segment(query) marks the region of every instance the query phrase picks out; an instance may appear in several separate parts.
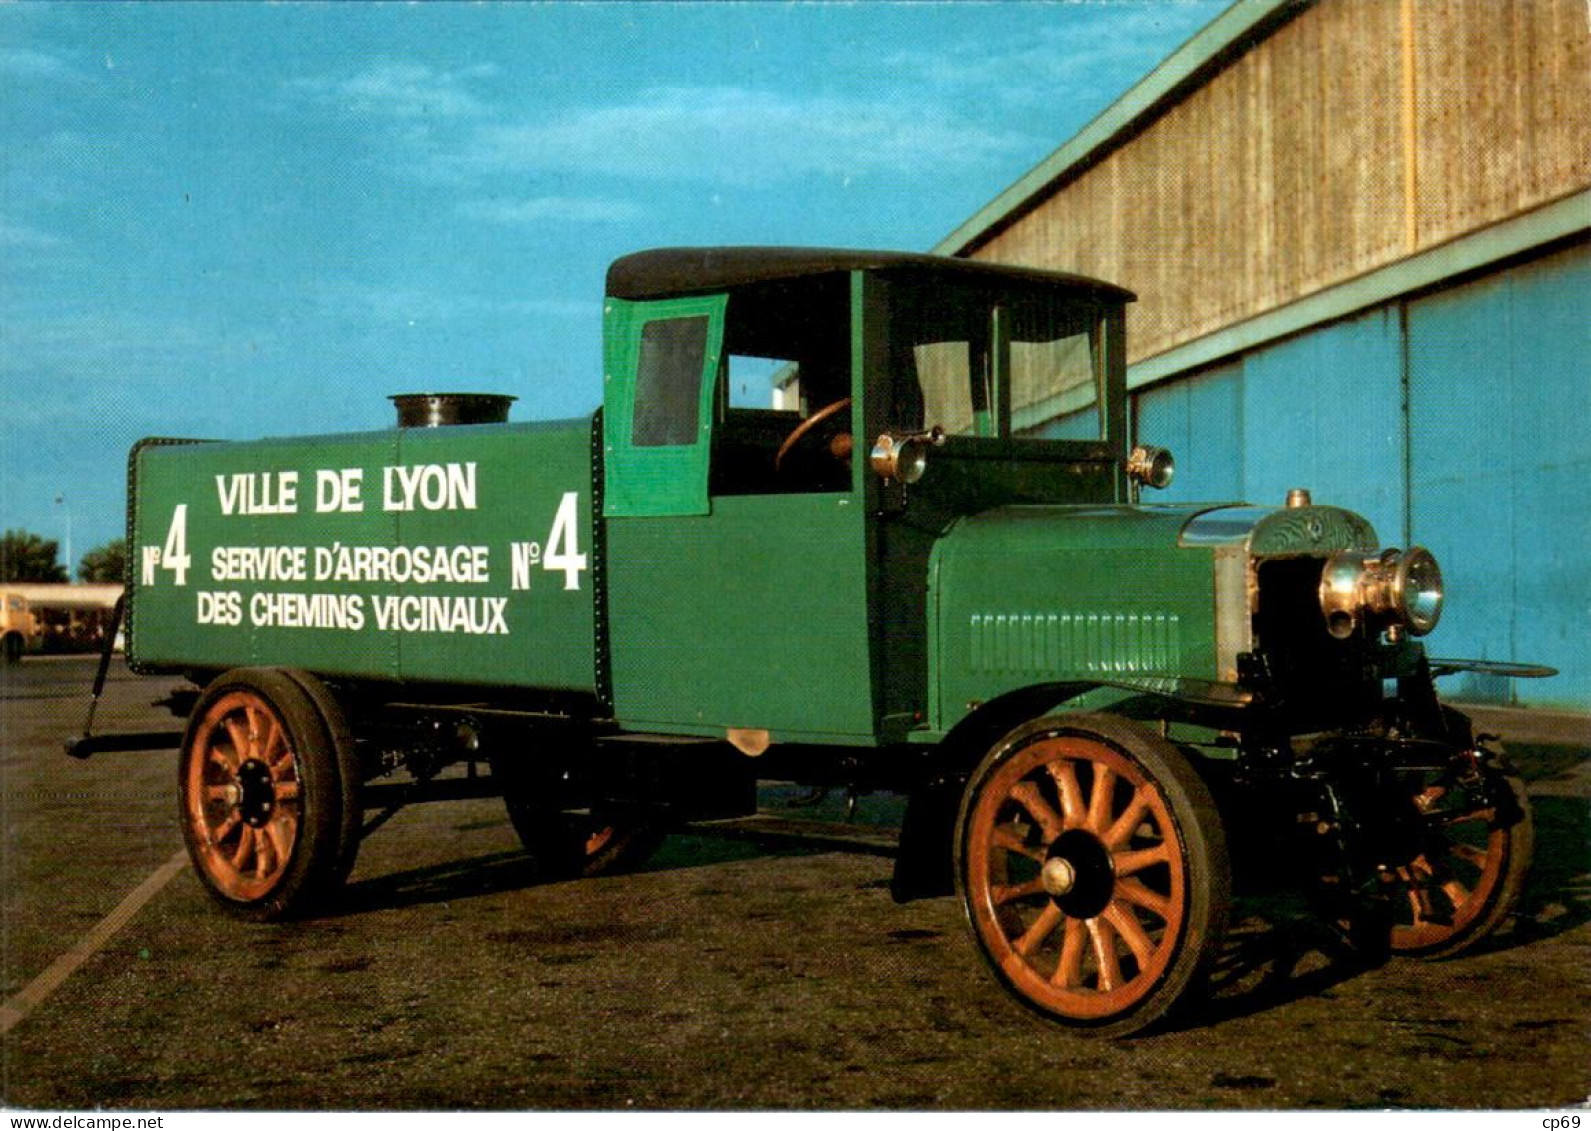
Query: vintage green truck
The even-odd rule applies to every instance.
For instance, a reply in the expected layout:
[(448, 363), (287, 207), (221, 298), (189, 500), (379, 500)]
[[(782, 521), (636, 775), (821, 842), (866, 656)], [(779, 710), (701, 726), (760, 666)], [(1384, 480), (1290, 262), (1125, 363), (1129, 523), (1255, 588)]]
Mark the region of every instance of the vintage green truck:
[[(1531, 856), (1531, 810), (1504, 758), (1434, 694), (1432, 676), (1477, 664), (1429, 660), (1418, 642), (1442, 612), (1442, 576), (1428, 551), (1383, 549), (1366, 520), (1295, 491), (1274, 506), (1142, 504), (1139, 492), (1170, 480), (1170, 456), (1132, 441), (1125, 373), (1125, 289), (1070, 275), (913, 254), (765, 248), (644, 251), (613, 263), (607, 278), (603, 407), (580, 420), (511, 424), (503, 396), (400, 396), (400, 427), (371, 433), (237, 442), (143, 441), (130, 456), (128, 658), (137, 672), (181, 675), (180, 818), (198, 877), (227, 909), (267, 919), (309, 912), (348, 875), (361, 839), (400, 803), (487, 789), (503, 794), (514, 825), (546, 876), (590, 875), (637, 862), (674, 822), (750, 813), (759, 778), (905, 794), (896, 897), (956, 892), (994, 977), (1029, 1008), (1085, 1030), (1137, 1031), (1195, 996), (1220, 947), (1235, 884), (1282, 884), (1315, 896), (1323, 920), (1372, 953), (1449, 954), (1474, 945), (1510, 912)], [(1017, 435), (1012, 408), (1044, 401), (1061, 416), (1055, 440)], [(137, 739), (87, 735), (70, 745), (80, 757)]]

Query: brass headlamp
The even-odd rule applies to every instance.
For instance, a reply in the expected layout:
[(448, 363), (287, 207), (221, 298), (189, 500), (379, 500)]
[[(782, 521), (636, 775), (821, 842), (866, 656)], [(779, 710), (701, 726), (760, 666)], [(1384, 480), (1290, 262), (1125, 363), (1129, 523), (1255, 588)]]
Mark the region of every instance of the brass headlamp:
[(1415, 546), (1403, 551), (1392, 549), (1379, 552), (1344, 550), (1332, 554), (1323, 569), (1318, 596), (1328, 632), (1335, 638), (1346, 639), (1362, 625), (1420, 636), (1428, 633), (1436, 626), (1441, 614), (1444, 596), (1442, 574), (1434, 556), (1422, 547)]

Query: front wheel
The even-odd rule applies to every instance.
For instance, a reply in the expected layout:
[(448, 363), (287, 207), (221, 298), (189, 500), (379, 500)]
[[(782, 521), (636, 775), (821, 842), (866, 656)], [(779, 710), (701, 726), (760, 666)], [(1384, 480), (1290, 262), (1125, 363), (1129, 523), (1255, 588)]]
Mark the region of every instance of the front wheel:
[(1479, 775), (1448, 771), (1418, 774), (1406, 785), (1419, 816), (1421, 830), (1411, 856), (1384, 874), (1393, 890), (1391, 948), (1397, 954), (1424, 957), (1447, 957), (1469, 950), (1488, 936), (1511, 913), (1521, 894), (1533, 853), (1533, 819), (1521, 779), (1492, 769)]
[(1198, 986), (1212, 962), (1230, 910), (1230, 873), (1223, 828), (1208, 788), (1177, 747), (1131, 723), (1114, 717), (1079, 715), (1041, 719), (1014, 730), (997, 744), (973, 774), (964, 796), (955, 837), (957, 887), (973, 934), (995, 977), (1023, 1004), (1054, 1020), (1106, 1035), (1123, 1036), (1160, 1020)]

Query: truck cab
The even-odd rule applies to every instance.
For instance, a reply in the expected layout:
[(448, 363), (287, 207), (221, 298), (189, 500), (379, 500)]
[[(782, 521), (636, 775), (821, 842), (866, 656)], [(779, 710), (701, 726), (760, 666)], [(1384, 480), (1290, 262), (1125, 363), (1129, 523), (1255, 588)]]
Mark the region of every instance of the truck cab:
[[(1020, 504), (1117, 505), (1129, 501), (1123, 319), (1130, 292), (1095, 281), (914, 255), (778, 249), (679, 249), (643, 253), (617, 261), (609, 271), (606, 306), (603, 445), (615, 713), (624, 725), (743, 736), (745, 743), (839, 741), (881, 745), (939, 731), (954, 712), (936, 711), (928, 664), (930, 559), (939, 536), (960, 517)], [(1061, 406), (1065, 439), (1031, 439), (1016, 434), (1012, 417), (1043, 402)]]

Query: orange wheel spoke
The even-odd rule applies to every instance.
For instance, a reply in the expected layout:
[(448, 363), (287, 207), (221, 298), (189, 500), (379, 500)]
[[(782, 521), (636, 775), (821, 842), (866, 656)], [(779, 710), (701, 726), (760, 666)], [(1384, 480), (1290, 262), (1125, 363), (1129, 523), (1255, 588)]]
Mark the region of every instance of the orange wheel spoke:
[(1026, 882), (1009, 885), (994, 885), (990, 890), (995, 905), (1003, 905), (1022, 899), (1044, 894), (1042, 878), (1035, 878)]
[(241, 871), (245, 862), (255, 850), (255, 831), (251, 826), (243, 825), (237, 847), (231, 858), (231, 863), (234, 869)]
[(247, 721), (247, 730), (248, 744), (247, 757), (253, 759), (262, 759), (264, 740), (272, 718), (258, 706), (248, 706), (244, 710)]
[(992, 840), (996, 847), (1024, 856), (1040, 863), (1044, 862), (1046, 855), (1042, 849), (1028, 845), (1009, 827), (1001, 826), (993, 829)]
[(300, 793), (300, 786), (298, 780), (288, 780), (277, 783), (275, 787), (276, 798), (278, 802), (298, 800)]
[(264, 827), (268, 837), (279, 868), (286, 864), (291, 844), (291, 829), (287, 820), (279, 819), (271, 822)]
[(1048, 762), (1046, 768), (1056, 784), (1062, 806), (1062, 814), (1065, 828), (1081, 827), (1086, 819), (1086, 811), (1080, 786), (1077, 779), (1074, 765), (1067, 761)]
[(1117, 853), (1114, 857), (1116, 876), (1121, 877), (1130, 876), (1153, 865), (1170, 862), (1170, 851), (1167, 844), (1163, 843), (1150, 848)]
[(1139, 827), (1150, 808), (1149, 786), (1145, 785), (1136, 788), (1128, 805), (1121, 815), (1101, 837), (1107, 848), (1114, 850), (1125, 846)]
[(1410, 899), (1413, 906), (1413, 916), (1416, 924), (1422, 924), (1438, 922), (1441, 918), (1433, 902), (1430, 890), (1422, 885), (1410, 889)]
[(1111, 768), (1101, 763), (1096, 763), (1086, 820), (1087, 827), (1095, 833), (1103, 834), (1110, 825), (1113, 808), (1113, 798), (1116, 775)]
[(254, 871), (256, 879), (263, 879), (272, 868), (274, 858), (272, 846), (269, 836), (257, 828), (254, 832)]
[(1169, 897), (1153, 891), (1134, 878), (1118, 879), (1115, 888), (1115, 893), (1118, 898), (1134, 905), (1145, 908), (1164, 920), (1169, 918), (1171, 909)]
[(1082, 967), (1088, 935), (1088, 931), (1080, 919), (1068, 918), (1065, 924), (1060, 958), (1051, 980), (1052, 985), (1064, 988), (1076, 988), (1082, 984)]
[(1013, 949), (1019, 954), (1026, 957), (1032, 954), (1055, 930), (1064, 918), (1063, 914), (1055, 904), (1051, 903), (1045, 906), (1038, 917), (1022, 936), (1013, 942)]
[(249, 730), (245, 723), (234, 715), (229, 714), (222, 723), (231, 743), (232, 757), (231, 766), (235, 769), (247, 760), (252, 743)]
[(255, 735), (253, 735), (253, 723), (234, 714), (228, 715), (222, 725), (226, 728), (226, 736), (232, 740), (232, 765), (238, 767), (248, 760), (250, 753), (255, 747)]
[(1056, 839), (1064, 829), (1061, 817), (1049, 806), (1032, 782), (1022, 781), (1013, 786), (1010, 791), (1010, 796), (1024, 808), (1039, 826), (1047, 843)]
[(241, 816), (234, 812), (229, 814), (219, 827), (209, 833), (208, 843), (216, 847), (229, 836), (233, 830), (241, 824)]
[(1463, 907), (1472, 895), (1471, 890), (1458, 881), (1451, 879), (1441, 885), (1441, 889), (1455, 909)]
[(290, 758), (291, 754), (283, 728), (273, 718), (268, 720), (268, 730), (261, 748), (263, 761), (269, 766), (274, 767), (285, 758)]
[(1154, 950), (1154, 943), (1131, 911), (1119, 902), (1114, 902), (1104, 911), (1104, 917), (1116, 931), (1136, 960), (1140, 971), (1146, 967)]
[(272, 835), (281, 837), (282, 849), (281, 859), (285, 863), (290, 855), (296, 840), (298, 824), (294, 816), (283, 814), (271, 823), (274, 830)]
[(1433, 784), (1414, 796), (1414, 804), (1423, 812), (1429, 812), (1435, 805), (1447, 792), (1447, 788), (1439, 784)]
[(1085, 920), (1098, 968), (1098, 988), (1103, 991), (1110, 991), (1119, 987), (1122, 981), (1119, 958), (1116, 952), (1116, 931), (1109, 923), (1100, 918)]
[(227, 785), (216, 785), (212, 784), (204, 787), (205, 800), (213, 802), (230, 800), (232, 787)]
[(1450, 854), (1467, 863), (1479, 868), (1484, 868), (1488, 857), (1488, 852), (1475, 846), (1466, 844), (1454, 844), (1448, 847)]

